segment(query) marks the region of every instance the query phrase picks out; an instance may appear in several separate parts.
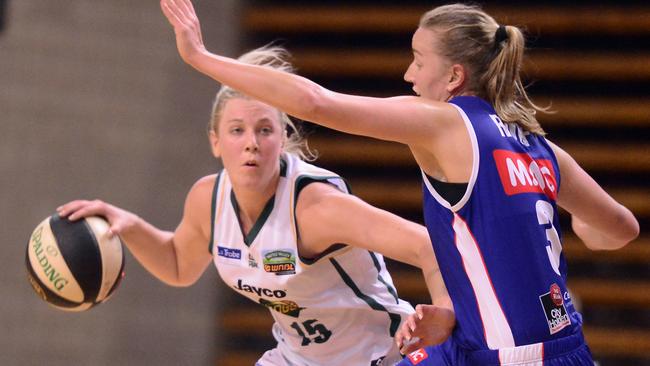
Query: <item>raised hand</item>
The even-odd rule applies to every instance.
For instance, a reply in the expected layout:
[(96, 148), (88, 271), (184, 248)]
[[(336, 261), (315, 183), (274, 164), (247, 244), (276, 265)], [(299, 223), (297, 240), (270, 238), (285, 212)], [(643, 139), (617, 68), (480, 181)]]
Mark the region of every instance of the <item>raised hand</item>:
[(410, 315), (401, 326), (395, 337), (395, 340), (402, 354), (407, 354), (424, 347), (439, 344), (443, 342), (451, 335), (455, 322), (455, 316), (453, 310), (448, 308), (431, 305), (424, 305), (420, 304), (415, 307), (416, 313)]
[(180, 55), (185, 62), (192, 65), (195, 56), (206, 51), (203, 41), (199, 21), (192, 4), (190, 0), (160, 0), (161, 9), (171, 25), (173, 26), (176, 38), (177, 47)]

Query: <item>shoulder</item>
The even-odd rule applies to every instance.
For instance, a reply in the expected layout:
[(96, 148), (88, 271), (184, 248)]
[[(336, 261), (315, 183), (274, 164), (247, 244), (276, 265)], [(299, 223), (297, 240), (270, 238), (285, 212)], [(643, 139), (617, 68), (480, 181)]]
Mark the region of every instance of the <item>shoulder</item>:
[(325, 181), (312, 181), (300, 190), (297, 200), (297, 204), (302, 206), (322, 203), (330, 198), (348, 194), (342, 192), (331, 184)]
[(296, 199), (295, 214), (298, 222), (315, 220), (317, 221), (324, 220), (332, 215), (337, 215), (347, 203), (347, 201), (355, 199), (353, 195), (344, 192), (332, 184), (326, 181), (312, 181), (301, 189)]
[(214, 174), (202, 177), (196, 181), (193, 185), (190, 190), (190, 194), (201, 195), (211, 195), (217, 180), (219, 174)]
[(420, 114), (428, 118), (433, 118), (437, 121), (444, 121), (457, 118), (458, 114), (457, 108), (461, 108), (454, 103), (431, 100), (423, 97), (411, 96), (398, 96), (394, 97), (388, 98), (389, 101), (396, 103), (402, 104), (408, 107), (409, 114), (413, 113)]
[(209, 210), (211, 205), (213, 191), (219, 174), (213, 174), (211, 175), (205, 176), (197, 180), (193, 185), (187, 195), (185, 206), (186, 210), (193, 210), (197, 209), (201, 211)]

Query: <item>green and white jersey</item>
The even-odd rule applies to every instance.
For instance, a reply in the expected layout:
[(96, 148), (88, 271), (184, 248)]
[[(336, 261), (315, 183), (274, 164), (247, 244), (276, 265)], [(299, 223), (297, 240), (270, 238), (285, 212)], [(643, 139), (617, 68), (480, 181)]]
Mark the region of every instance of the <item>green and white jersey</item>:
[(281, 173), (277, 190), (248, 234), (244, 237), (238, 218), (238, 206), (227, 172), (223, 170), (217, 178), (213, 194), (212, 215), (212, 240), (210, 247), (219, 274), (231, 288), (255, 302), (268, 308), (275, 321), (272, 332), (279, 345), (272, 353), (282, 360), (267, 360), (268, 353), (259, 361), (259, 365), (325, 366), (358, 365), (363, 366), (392, 364), (387, 361), (399, 358), (394, 346), (393, 338), (403, 318), (414, 311), (411, 305), (398, 297), (382, 256), (367, 250), (337, 244), (317, 259), (308, 260), (300, 257), (297, 247), (297, 233), (294, 212), (300, 189), (310, 182), (319, 181), (329, 182), (345, 193), (349, 190), (342, 178), (333, 173), (304, 162), (289, 154), (282, 154)]

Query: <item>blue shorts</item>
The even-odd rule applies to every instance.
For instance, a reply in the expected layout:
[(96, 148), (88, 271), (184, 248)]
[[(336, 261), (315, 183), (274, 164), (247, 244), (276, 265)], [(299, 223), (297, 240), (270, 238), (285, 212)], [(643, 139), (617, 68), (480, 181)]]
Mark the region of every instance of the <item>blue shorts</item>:
[(593, 366), (594, 362), (589, 349), (584, 341), (583, 334), (579, 332), (570, 336), (546, 342), (497, 350), (483, 350), (471, 351), (462, 348), (451, 338), (441, 345), (423, 348), (407, 355), (397, 366), (431, 366), (446, 365), (455, 366), (492, 365), (496, 366), (504, 364), (511, 365), (568, 366)]

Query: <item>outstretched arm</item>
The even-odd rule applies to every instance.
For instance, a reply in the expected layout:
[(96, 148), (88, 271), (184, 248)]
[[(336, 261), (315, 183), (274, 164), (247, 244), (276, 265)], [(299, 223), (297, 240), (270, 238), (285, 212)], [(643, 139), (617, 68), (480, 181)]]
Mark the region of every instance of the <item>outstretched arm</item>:
[[(71, 220), (76, 220), (84, 217), (96, 215), (105, 217), (109, 223), (111, 235), (119, 235), (134, 256), (149, 272), (162, 281), (173, 286), (188, 286), (196, 282), (210, 262), (211, 256), (207, 248), (208, 236), (202, 222), (206, 220), (209, 226), (211, 185), (209, 177), (197, 182), (188, 195), (182, 220), (175, 232), (160, 230), (133, 213), (99, 200), (88, 201), (84, 200), (76, 200), (60, 206), (57, 210), (62, 217), (67, 217)], [(214, 183), (214, 177), (210, 180)]]
[(330, 91), (307, 79), (293, 74), (258, 66), (241, 63), (233, 59), (213, 54), (207, 51), (203, 43), (199, 21), (189, 0), (161, 0), (161, 9), (174, 29), (179, 53), (184, 61), (199, 71), (222, 83), (301, 119), (317, 123), (344, 132), (400, 142), (410, 145), (428, 144), (437, 133), (445, 129), (444, 122), (458, 118), (456, 110), (446, 103), (439, 103), (415, 97), (379, 98), (363, 97), (343, 94)]
[(607, 250), (620, 249), (639, 235), (639, 224), (631, 211), (612, 198), (588, 173), (584, 171), (570, 155), (556, 145), (550, 143), (559, 162), (562, 180), (558, 194), (558, 204), (569, 212), (572, 218), (572, 227), (575, 233), (585, 244), (589, 248), (593, 250)]

